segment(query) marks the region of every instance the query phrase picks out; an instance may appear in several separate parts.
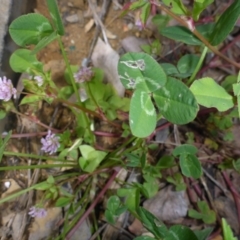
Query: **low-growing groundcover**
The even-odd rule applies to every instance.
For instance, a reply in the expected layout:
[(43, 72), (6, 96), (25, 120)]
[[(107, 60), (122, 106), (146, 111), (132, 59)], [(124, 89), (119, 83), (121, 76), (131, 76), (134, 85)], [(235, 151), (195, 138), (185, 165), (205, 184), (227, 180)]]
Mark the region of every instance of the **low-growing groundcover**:
[[(12, 38), (20, 48), (11, 55), (10, 66), (16, 72), (29, 74), (22, 81), (24, 88), (19, 103), (14, 102), (18, 92), (6, 76), (0, 77), (1, 118), (5, 117), (8, 112), (12, 112), (22, 119), (22, 125), (32, 130), (24, 136), (11, 131), (2, 135), (0, 153), (3, 165), (0, 170), (12, 172), (24, 171), (27, 177), (16, 191), (1, 197), (0, 204), (17, 200), (21, 196), (29, 199), (20, 207), (27, 208), (25, 218), (34, 223), (46, 218), (54, 207), (62, 208), (64, 213), (60, 218), (57, 232), (54, 226), (48, 237), (54, 239), (70, 239), (82, 223), (90, 216), (92, 223), (92, 233), (100, 233), (97, 218), (97, 207), (104, 196), (106, 200), (103, 221), (113, 225), (126, 211), (141, 222), (148, 235), (131, 236), (136, 240), (187, 240), (209, 239), (220, 231), (224, 240), (236, 239), (233, 234), (240, 234), (234, 226), (230, 226), (217, 206), (213, 189), (209, 190), (204, 177), (204, 173), (220, 190), (222, 195), (228, 196), (226, 190), (232, 194), (237, 210), (240, 209), (238, 201), (239, 195), (233, 180), (229, 176), (229, 172), (239, 173), (239, 161), (237, 154), (233, 156), (223, 152), (215, 157), (210, 156), (200, 157), (205, 147), (211, 153), (231, 139), (231, 128), (235, 119), (239, 117), (239, 88), (240, 76), (236, 70), (233, 76), (229, 76), (220, 84), (213, 77), (202, 75), (202, 66), (209, 66), (206, 57), (210, 51), (235, 69), (240, 69), (237, 59), (229, 58), (222, 53), (218, 46), (226, 41), (240, 15), (240, 4), (238, 0), (233, 1), (218, 19), (208, 24), (198, 24), (205, 11), (218, 1), (209, 0), (195, 1), (189, 7), (180, 0), (165, 0), (161, 2), (138, 0), (127, 3), (124, 7), (123, 14), (139, 12), (136, 24), (141, 30), (145, 28), (150, 15), (154, 15), (152, 21), (159, 29), (159, 34), (175, 41), (196, 47), (196, 53), (182, 54), (176, 62), (159, 61), (162, 40), (156, 39), (148, 45), (143, 46), (143, 52), (129, 52), (120, 56), (117, 69), (119, 79), (126, 90), (125, 96), (121, 98), (111, 84), (104, 82), (103, 70), (90, 66), (86, 60), (80, 68), (70, 64), (62, 39), (65, 31), (56, 0), (46, 0), (51, 20), (37, 13), (26, 14), (16, 19), (10, 24), (9, 31)], [(175, 192), (182, 192), (188, 194), (190, 209), (182, 216), (202, 225), (198, 230), (184, 223), (170, 224), (154, 214), (144, 206), (143, 200), (154, 198), (160, 189), (160, 183), (171, 185)], [(44, 64), (38, 60), (37, 53), (53, 41), (58, 43), (66, 66), (65, 75), (65, 85), (60, 87), (52, 79), (50, 71), (44, 71)], [(14, 146), (13, 137), (35, 137), (41, 147), (37, 150), (19, 152), (12, 150)], [(171, 147), (165, 145), (164, 153), (158, 151), (162, 145), (157, 136), (160, 131), (170, 126), (174, 136), (169, 138), (172, 142)], [(118, 175), (124, 169), (128, 173), (136, 173), (141, 176), (140, 180), (126, 181)], [(48, 116), (40, 122), (39, 105), (53, 108)], [(4, 158), (8, 157), (24, 159), (23, 164), (6, 164)], [(69, 117), (68, 124), (60, 124), (55, 118), (61, 119), (63, 115), (58, 114), (59, 109)], [(218, 172), (222, 177), (213, 178), (206, 170), (206, 165), (212, 172)], [(171, 18), (177, 20), (181, 26), (167, 26)], [(99, 144), (100, 138), (111, 143), (108, 147), (103, 147)], [(108, 191), (115, 179), (118, 185), (118, 189)], [(165, 120), (164, 124), (159, 126), (160, 120)], [(75, 102), (69, 100), (74, 94)], [(186, 129), (194, 129), (186, 133)], [(227, 184), (220, 183), (220, 179)], [(28, 229), (27, 223), (24, 229)]]

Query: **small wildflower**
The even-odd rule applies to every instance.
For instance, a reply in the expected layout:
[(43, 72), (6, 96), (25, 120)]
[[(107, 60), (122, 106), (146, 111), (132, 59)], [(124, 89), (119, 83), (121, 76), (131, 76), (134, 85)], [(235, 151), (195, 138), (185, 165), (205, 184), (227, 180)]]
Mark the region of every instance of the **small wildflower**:
[(47, 135), (46, 137), (41, 139), (42, 146), (41, 150), (43, 150), (45, 152), (50, 154), (50, 155), (56, 152), (60, 145), (59, 140), (60, 138), (54, 134), (49, 130)]
[(34, 78), (32, 79), (36, 80), (38, 86), (41, 87), (43, 84), (43, 78), (40, 76), (34, 76)]
[(47, 215), (47, 211), (43, 208), (41, 208), (33, 206), (34, 207), (32, 207), (28, 210), (31, 210), (27, 213), (32, 217), (42, 218), (45, 217)]
[(138, 31), (142, 31), (144, 27), (144, 26), (143, 22), (139, 19), (137, 19), (135, 23), (135, 26), (140, 30)]
[(74, 74), (75, 81), (79, 83), (84, 83), (82, 82), (90, 81), (94, 74), (93, 73), (92, 69), (89, 67), (82, 67), (78, 72)]
[(12, 95), (15, 99), (16, 97), (17, 90), (13, 87), (11, 80), (8, 79), (4, 76), (2, 79), (0, 76), (0, 99), (4, 101), (9, 101), (12, 97)]

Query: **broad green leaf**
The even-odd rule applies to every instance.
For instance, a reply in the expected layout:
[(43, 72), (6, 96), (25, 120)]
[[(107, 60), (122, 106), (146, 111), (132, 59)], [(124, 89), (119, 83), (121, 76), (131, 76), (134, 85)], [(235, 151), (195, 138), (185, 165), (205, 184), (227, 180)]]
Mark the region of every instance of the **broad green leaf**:
[(194, 20), (196, 21), (198, 20), (200, 15), (202, 11), (206, 9), (208, 5), (209, 5), (213, 2), (215, 1), (213, 0), (203, 0), (201, 1), (194, 1), (193, 11), (192, 15)]
[(151, 213), (147, 210), (142, 207), (138, 207), (137, 210), (137, 214), (139, 215), (140, 219), (144, 226), (146, 228), (158, 238), (162, 239), (163, 238), (167, 235), (168, 231), (166, 227), (163, 222), (162, 222), (158, 219)]
[(167, 75), (168, 76), (175, 76), (179, 75), (179, 71), (178, 70), (173, 64), (167, 63), (162, 63), (160, 64), (163, 69)]
[(185, 124), (192, 121), (196, 117), (199, 107), (196, 100), (194, 96), (187, 86), (180, 81), (170, 77), (169, 76), (166, 85), (153, 93), (153, 97), (159, 109), (161, 114), (169, 121), (176, 124)]
[(83, 158), (88, 159), (91, 152), (97, 151), (94, 149), (94, 148), (88, 145), (81, 145), (79, 148), (83, 157)]
[(185, 144), (178, 146), (174, 149), (172, 154), (174, 155), (172, 156), (176, 156), (175, 157), (180, 155), (183, 154), (192, 154), (192, 155), (196, 154), (198, 150), (195, 146), (188, 144)]
[(43, 66), (43, 64), (37, 60), (36, 56), (31, 54), (31, 51), (26, 49), (18, 49), (11, 55), (10, 60), (10, 65), (14, 72), (27, 72), (31, 74), (32, 72), (31, 70), (42, 72)]
[(132, 3), (131, 4), (129, 8), (129, 10), (135, 10), (141, 7), (142, 7), (148, 3), (144, 0), (140, 0)]
[(114, 216), (113, 212), (111, 212), (108, 208), (105, 212), (105, 214), (104, 214), (106, 219), (108, 223), (113, 224), (115, 224), (115, 214)]
[(157, 119), (156, 116), (156, 112), (153, 104), (151, 100), (151, 96), (147, 93), (140, 90), (136, 90), (133, 94), (130, 104), (130, 111), (129, 118), (130, 128), (132, 132), (133, 135), (142, 138), (149, 136), (154, 130), (156, 126)]
[(208, 107), (214, 107), (218, 109), (218, 111), (225, 111), (233, 107), (234, 105), (233, 100), (231, 95), (227, 93), (225, 89), (216, 83), (212, 78), (207, 77), (197, 80), (195, 80), (191, 86), (190, 89), (192, 91), (196, 98), (198, 103), (203, 106)]
[(7, 113), (5, 112), (7, 111), (5, 111), (1, 109), (0, 110), (0, 119), (6, 118), (5, 117)]
[(147, 236), (140, 236), (133, 239), (134, 240), (155, 240), (157, 239)]
[(131, 211), (135, 211), (138, 206), (139, 206), (140, 200), (140, 192), (138, 188), (121, 188), (117, 190), (117, 195), (120, 197), (125, 197), (125, 204), (128, 208)]
[(225, 40), (225, 39), (233, 29), (234, 26), (239, 17), (240, 13), (240, 2), (239, 0), (235, 0), (227, 9), (221, 16), (218, 20), (214, 28), (210, 38), (211, 39), (210, 42), (213, 46), (215, 46), (219, 44), (223, 41)]
[(153, 15), (152, 22), (153, 24), (157, 26), (158, 29), (162, 29), (162, 28), (166, 27), (171, 18), (171, 17), (167, 15), (157, 14), (154, 17)]
[(195, 229), (194, 234), (197, 236), (198, 240), (206, 240), (207, 238), (213, 230), (213, 228), (205, 228), (207, 229), (200, 230), (196, 230)]
[(182, 225), (173, 225), (169, 230), (168, 235), (163, 239), (166, 240), (198, 240), (198, 239), (192, 230), (187, 227), (186, 227)]
[(90, 173), (94, 171), (99, 165), (105, 157), (107, 154), (107, 153), (102, 151), (98, 151), (91, 147), (87, 145), (83, 145), (79, 147), (81, 151), (82, 155), (83, 156), (79, 158), (79, 164), (82, 169), (83, 170)]
[(186, 8), (183, 4), (181, 0), (163, 0), (163, 3), (170, 8), (171, 11), (176, 14), (183, 15), (187, 15), (188, 12)]
[(59, 198), (58, 198), (55, 204), (56, 207), (64, 207), (68, 205), (68, 203), (69, 205), (72, 199), (68, 197), (61, 197)]
[(238, 238), (234, 237), (233, 232), (230, 226), (230, 224), (229, 226), (227, 222), (223, 217), (222, 219), (222, 226), (223, 230), (224, 240), (238, 240), (236, 239)]
[(107, 204), (107, 209), (109, 209), (112, 213), (116, 213), (114, 212), (119, 208), (120, 204), (120, 200), (118, 196), (114, 195), (116, 196), (112, 196), (108, 199)]
[(12, 131), (10, 131), (4, 138), (4, 140), (1, 139), (0, 154), (0, 163), (2, 161), (2, 157), (4, 154), (5, 147), (6, 147), (8, 142), (11, 137)]
[(190, 209), (188, 212), (189, 217), (191, 217), (197, 219), (201, 219), (207, 224), (211, 224), (215, 222), (216, 220), (216, 215), (214, 211), (210, 209), (209, 210), (208, 204), (204, 201), (199, 201), (197, 204), (199, 208), (200, 212), (197, 211), (193, 209)]
[(146, 3), (141, 9), (141, 13), (140, 17), (141, 21), (145, 24), (146, 23), (150, 13), (151, 8), (151, 4), (147, 2)]
[(64, 28), (60, 14), (56, 0), (46, 0), (48, 8), (49, 11), (55, 27), (59, 35), (64, 35)]
[(42, 96), (34, 95), (27, 95), (21, 100), (20, 105), (34, 103), (41, 101), (43, 98)]
[(233, 164), (234, 169), (239, 173), (240, 173), (240, 159), (236, 159), (238, 160), (232, 162)]
[(30, 14), (20, 16), (12, 22), (9, 28), (9, 32), (12, 38), (16, 44), (22, 47), (33, 44), (36, 45), (40, 40), (49, 35), (52, 34), (53, 30), (51, 25), (47, 18), (39, 14), (34, 13), (30, 13)]
[(67, 99), (74, 93), (73, 87), (71, 86), (64, 86), (66, 87), (62, 87), (58, 93), (58, 98)]
[(183, 154), (181, 154), (180, 157), (180, 167), (183, 175), (185, 175), (187, 177), (193, 177), (194, 179), (198, 179), (202, 174), (202, 170), (201, 165), (198, 159), (195, 155)]
[(56, 32), (52, 32), (52, 34), (50, 34), (50, 35), (43, 38), (39, 41), (32, 52), (32, 54), (34, 54), (38, 53), (38, 52), (49, 44), (56, 39), (57, 39), (57, 35)]
[(162, 156), (158, 162), (156, 166), (162, 169), (165, 169), (173, 167), (175, 164), (174, 158), (172, 156), (164, 155), (166, 156)]
[(47, 190), (53, 185), (45, 181), (43, 182), (42, 182), (38, 184), (34, 187), (34, 189), (39, 190)]
[(148, 92), (152, 92), (160, 88), (165, 84), (166, 80), (166, 75), (161, 66), (149, 55), (145, 53), (128, 53), (121, 56), (118, 65), (118, 69), (119, 77), (123, 85), (128, 89), (137, 89), (142, 90)]
[(228, 92), (231, 92), (232, 91), (234, 86), (232, 85), (236, 83), (237, 83), (237, 76), (235, 75), (229, 75), (221, 82), (221, 86)]
[(177, 64), (178, 71), (180, 72), (179, 77), (181, 78), (185, 78), (191, 76), (191, 75), (194, 71), (198, 63), (200, 58), (197, 55), (193, 54), (187, 54), (180, 58), (180, 59)]
[[(160, 33), (164, 36), (174, 40), (177, 41), (179, 41), (185, 43), (189, 45), (202, 45), (202, 43), (190, 30), (185, 27), (181, 26), (172, 26), (161, 29), (160, 28)], [(207, 24), (196, 27), (197, 30), (206, 38), (208, 38), (214, 26), (214, 24), (210, 23), (212, 24)]]

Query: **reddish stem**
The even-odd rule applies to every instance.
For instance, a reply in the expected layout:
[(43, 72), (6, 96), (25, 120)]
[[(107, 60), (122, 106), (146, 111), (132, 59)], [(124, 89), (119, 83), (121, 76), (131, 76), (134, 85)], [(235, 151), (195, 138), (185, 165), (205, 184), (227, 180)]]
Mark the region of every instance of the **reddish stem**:
[(237, 192), (229, 178), (229, 177), (226, 172), (223, 171), (221, 172), (225, 181), (229, 188), (234, 199), (235, 204), (237, 209), (238, 217), (238, 221), (239, 227), (240, 229), (240, 210), (239, 199), (237, 198), (240, 198), (239, 193)]
[(69, 240), (70, 240), (73, 235), (80, 226), (92, 211), (95, 207), (100, 199), (104, 196), (105, 193), (108, 189), (116, 177), (118, 173), (120, 170), (120, 168), (116, 168), (115, 167), (114, 172), (104, 187), (87, 210), (82, 216), (79, 220), (77, 224), (73, 227), (67, 235), (66, 239)]

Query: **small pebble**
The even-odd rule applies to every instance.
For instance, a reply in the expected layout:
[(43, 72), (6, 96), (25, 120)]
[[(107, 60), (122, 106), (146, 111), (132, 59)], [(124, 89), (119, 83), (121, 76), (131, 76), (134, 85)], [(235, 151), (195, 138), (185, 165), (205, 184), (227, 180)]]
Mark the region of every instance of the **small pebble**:
[(70, 23), (75, 23), (79, 21), (79, 19), (78, 14), (74, 14), (66, 17), (66, 21)]

